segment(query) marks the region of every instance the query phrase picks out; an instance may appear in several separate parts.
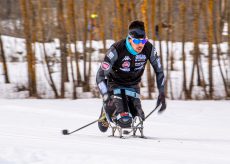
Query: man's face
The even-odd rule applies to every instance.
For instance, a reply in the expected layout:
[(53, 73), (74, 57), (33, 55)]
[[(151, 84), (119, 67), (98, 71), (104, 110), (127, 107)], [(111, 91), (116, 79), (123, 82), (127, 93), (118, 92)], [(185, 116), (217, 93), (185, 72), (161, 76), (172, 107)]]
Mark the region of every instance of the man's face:
[(138, 53), (139, 53), (143, 50), (144, 46), (147, 41), (147, 39), (143, 38), (138, 39), (134, 38), (130, 38), (129, 41), (133, 49)]

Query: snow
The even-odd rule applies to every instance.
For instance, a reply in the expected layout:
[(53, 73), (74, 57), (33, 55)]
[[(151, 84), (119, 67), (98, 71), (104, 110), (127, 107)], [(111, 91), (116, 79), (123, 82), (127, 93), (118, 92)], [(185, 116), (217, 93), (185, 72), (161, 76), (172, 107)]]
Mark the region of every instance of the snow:
[[(149, 139), (132, 138), (124, 139), (108, 137), (111, 133), (111, 128), (105, 133), (100, 133), (96, 123), (71, 135), (64, 136), (60, 133), (62, 129), (74, 130), (97, 119), (99, 115), (101, 106), (101, 100), (97, 99), (59, 100), (44, 100), (26, 99), (22, 100), (14, 99), (0, 99), (0, 164), (74, 164), (78, 163), (85, 164), (96, 164), (107, 163), (112, 164), (127, 163), (138, 164), (142, 163), (173, 164), (230, 164), (230, 159), (229, 155), (230, 149), (230, 121), (229, 117), (230, 113), (230, 101), (167, 101), (167, 110), (161, 115), (155, 113), (148, 118), (145, 123), (144, 133)], [(155, 100), (143, 100), (142, 103), (145, 113), (148, 114), (153, 108), (156, 102)]]

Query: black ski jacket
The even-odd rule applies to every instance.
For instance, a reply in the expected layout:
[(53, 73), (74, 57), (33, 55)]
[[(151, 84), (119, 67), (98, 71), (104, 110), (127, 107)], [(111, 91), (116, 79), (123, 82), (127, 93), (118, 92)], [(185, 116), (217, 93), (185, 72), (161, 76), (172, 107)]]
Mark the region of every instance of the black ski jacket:
[[(164, 92), (164, 76), (163, 69), (156, 51), (154, 46), (149, 42), (146, 43), (141, 53), (136, 55), (132, 55), (127, 49), (125, 44), (126, 40), (124, 39), (113, 44), (108, 51), (105, 56), (104, 60), (101, 65), (97, 73), (96, 80), (97, 84), (102, 95), (108, 92), (108, 85), (112, 84), (113, 86), (122, 87), (127, 87), (138, 86), (144, 71), (147, 61), (149, 60), (156, 74), (157, 85), (159, 92)], [(107, 83), (106, 81), (107, 78)]]

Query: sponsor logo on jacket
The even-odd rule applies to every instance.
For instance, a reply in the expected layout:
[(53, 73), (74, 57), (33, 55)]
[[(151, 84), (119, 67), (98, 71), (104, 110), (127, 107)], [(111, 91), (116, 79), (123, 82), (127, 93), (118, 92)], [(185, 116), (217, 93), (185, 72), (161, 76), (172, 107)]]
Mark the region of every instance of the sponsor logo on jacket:
[(147, 62), (136, 62), (135, 65), (137, 67), (142, 66)]
[(122, 68), (119, 69), (126, 72), (128, 72), (130, 71), (130, 62), (128, 61), (124, 61), (122, 64)]
[(129, 56), (125, 56), (122, 60), (123, 61), (130, 61), (131, 60)]
[(106, 62), (102, 62), (101, 66), (102, 70), (106, 70), (104, 71), (109, 70), (110, 66), (110, 64)]
[(133, 70), (137, 71), (135, 70), (140, 70), (144, 68), (143, 64), (142, 66), (138, 67)]
[(114, 53), (113, 52), (109, 52), (111, 53), (107, 54), (107, 56), (110, 60), (111, 59), (114, 57)]
[(130, 62), (129, 61), (125, 61), (124, 63), (123, 61), (122, 67), (125, 68), (130, 67)]
[(135, 56), (135, 61), (145, 61), (146, 59), (146, 55), (143, 54), (139, 54)]

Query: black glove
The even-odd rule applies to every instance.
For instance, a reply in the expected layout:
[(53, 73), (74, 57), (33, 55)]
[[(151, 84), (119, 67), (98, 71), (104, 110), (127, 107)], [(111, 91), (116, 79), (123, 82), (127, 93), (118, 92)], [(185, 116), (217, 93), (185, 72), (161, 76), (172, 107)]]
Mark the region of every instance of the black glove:
[(103, 101), (106, 105), (109, 101), (110, 99), (110, 96), (107, 94), (109, 93), (107, 93), (103, 95)]
[(163, 92), (159, 94), (157, 102), (157, 106), (159, 106), (161, 103), (161, 107), (158, 112), (159, 113), (163, 113), (161, 112), (165, 111), (166, 107), (165, 96), (164, 92)]

